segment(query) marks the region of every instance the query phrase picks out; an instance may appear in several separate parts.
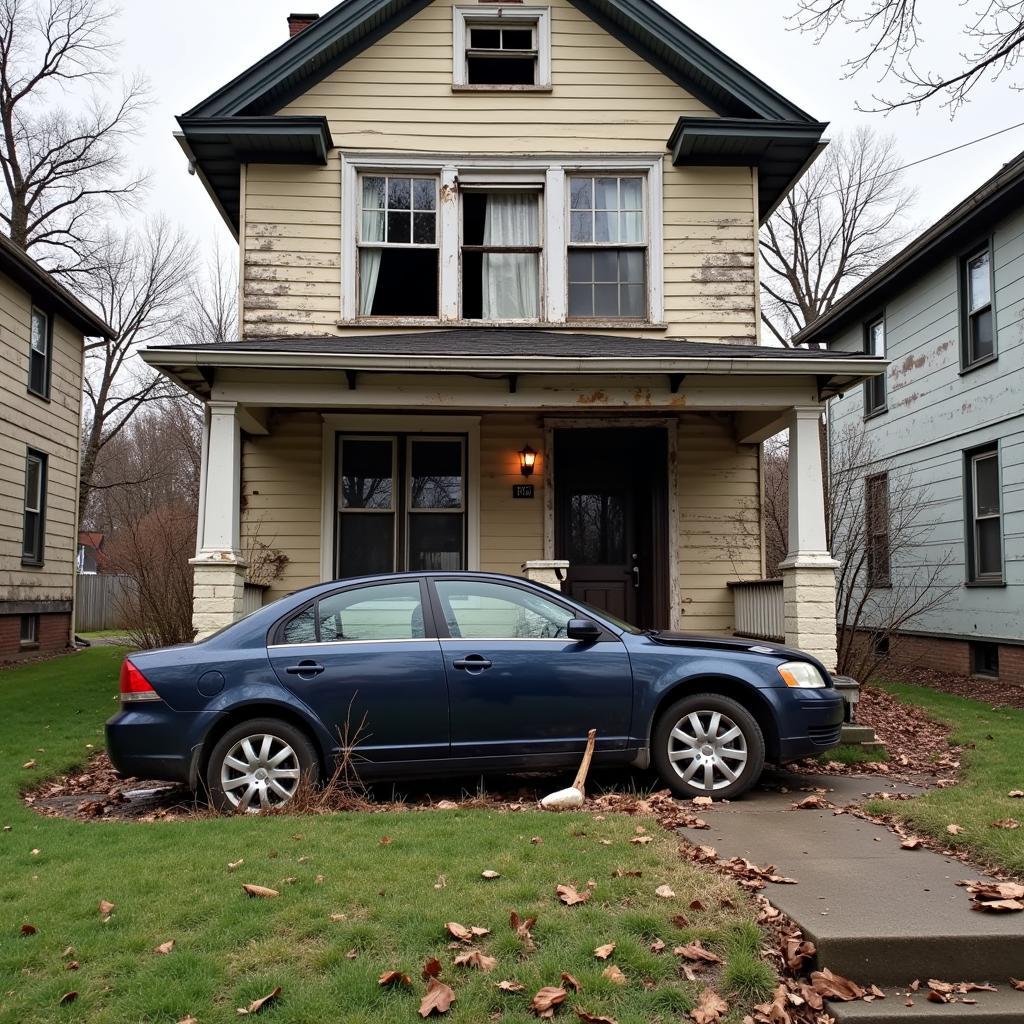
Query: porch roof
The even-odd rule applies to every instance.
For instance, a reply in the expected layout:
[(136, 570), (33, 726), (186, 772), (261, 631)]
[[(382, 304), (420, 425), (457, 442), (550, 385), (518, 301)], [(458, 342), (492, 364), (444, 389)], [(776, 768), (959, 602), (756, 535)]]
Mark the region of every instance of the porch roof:
[(141, 352), (143, 360), (200, 397), (208, 396), (217, 368), (324, 369), (377, 373), (482, 374), (510, 376), (574, 374), (628, 376), (667, 374), (675, 391), (686, 376), (734, 375), (778, 377), (812, 376), (822, 400), (864, 379), (885, 372), (886, 359), (855, 353), (593, 334), (495, 328), (462, 328), (453, 330), (339, 336), (290, 336), (258, 338), (193, 346), (149, 347)]

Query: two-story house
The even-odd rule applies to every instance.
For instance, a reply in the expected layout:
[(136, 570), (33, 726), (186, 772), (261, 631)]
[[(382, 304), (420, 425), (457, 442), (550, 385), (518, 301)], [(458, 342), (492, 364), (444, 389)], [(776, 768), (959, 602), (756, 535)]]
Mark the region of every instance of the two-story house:
[(760, 441), (789, 425), (796, 459), (786, 590), (786, 638), (835, 664), (834, 565), (826, 548), (817, 425), (825, 400), (885, 366), (876, 356), (763, 348), (758, 343), (758, 227), (821, 149), (824, 127), (649, 0), (556, 0), (514, 3), (388, 0), (348, 0), (321, 17), (293, 15), (291, 39), (179, 118), (181, 146), (240, 244), (242, 337), (237, 343), (148, 349), (143, 358), (206, 402), (204, 479), (195, 580), (195, 625), (201, 636), (231, 620), (244, 608), (243, 538), (254, 530), (289, 559), (269, 597), (323, 580), (403, 569), (481, 569), (538, 577), (641, 625), (725, 631), (735, 627), (731, 581), (762, 576)]
[(0, 505), (0, 660), (62, 650), (72, 643), (74, 578), (77, 544), (77, 515), (83, 369), (86, 337), (113, 337), (113, 330), (8, 239), (0, 235)]
[[(988, 676), (1024, 685), (1024, 374), (1024, 156), (1020, 154), (797, 336), (796, 342), (826, 345), (833, 352), (868, 352), (889, 358), (888, 373), (832, 401), (829, 420), (832, 445), (838, 444), (850, 425), (863, 423), (874, 460), (863, 467), (865, 516), (874, 527), (869, 558), (870, 586), (907, 588), (923, 566), (934, 568), (940, 590), (950, 589), (950, 597), (926, 614), (914, 617), (889, 645), (891, 656), (933, 669)], [(897, 475), (905, 477), (922, 510), (916, 527), (920, 542), (890, 552), (886, 509)]]

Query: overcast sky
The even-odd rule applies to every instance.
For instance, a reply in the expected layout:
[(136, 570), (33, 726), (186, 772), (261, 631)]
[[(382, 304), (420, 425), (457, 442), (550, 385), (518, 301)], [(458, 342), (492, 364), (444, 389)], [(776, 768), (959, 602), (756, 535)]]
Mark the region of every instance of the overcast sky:
[[(152, 170), (154, 186), (145, 210), (165, 213), (185, 226), (204, 247), (231, 240), (197, 178), (188, 176), (185, 157), (172, 137), (174, 118), (281, 43), (287, 36), (286, 15), (293, 10), (324, 13), (335, 5), (323, 0), (122, 0), (123, 65), (145, 71), (152, 83), (155, 102), (136, 152), (138, 161)], [(664, 5), (684, 22), (816, 118), (831, 123), (829, 135), (866, 123), (894, 136), (902, 161), (907, 163), (1024, 121), (1022, 95), (1011, 88), (1013, 78), (980, 85), (954, 119), (936, 101), (918, 114), (909, 109), (885, 116), (857, 112), (857, 102), (870, 105), (872, 92), (879, 89), (870, 72), (845, 81), (841, 68), (848, 56), (859, 54), (864, 38), (843, 27), (818, 46), (812, 37), (792, 30), (786, 19), (794, 10), (797, 0), (668, 0)], [(1024, 147), (1024, 128), (1020, 128), (906, 172), (920, 192), (913, 218), (924, 227), (951, 207)], [(922, 6), (930, 20), (923, 26), (927, 45), (921, 67), (947, 66), (949, 57), (965, 47), (959, 30), (969, 9), (950, 0), (932, 0)]]

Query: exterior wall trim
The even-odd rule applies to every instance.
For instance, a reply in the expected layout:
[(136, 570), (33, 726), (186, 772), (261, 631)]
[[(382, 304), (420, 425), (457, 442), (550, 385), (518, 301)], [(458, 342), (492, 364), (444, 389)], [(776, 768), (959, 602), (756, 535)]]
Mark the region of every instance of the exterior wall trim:
[(466, 518), (467, 570), (479, 572), (480, 562), (480, 416), (456, 416), (353, 414), (324, 413), (322, 428), (320, 565), (321, 582), (334, 579), (334, 496), (336, 485), (336, 436), (337, 432), (440, 433), (465, 433), (467, 437), (466, 463), (468, 476)]

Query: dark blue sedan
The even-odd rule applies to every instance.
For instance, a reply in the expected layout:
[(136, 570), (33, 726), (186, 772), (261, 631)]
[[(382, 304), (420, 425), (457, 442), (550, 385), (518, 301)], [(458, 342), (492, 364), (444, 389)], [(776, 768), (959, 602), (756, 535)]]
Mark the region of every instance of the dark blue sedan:
[(537, 584), (516, 578), (482, 573), (425, 573), (343, 580), (311, 587), (268, 605), (199, 644), (132, 654), (121, 669), (122, 710), (107, 723), (107, 746), (114, 765), (125, 775), (203, 785), (216, 808), (258, 810), (286, 804), (301, 784), (329, 776), (349, 737), (360, 735), (354, 754), (359, 775), (365, 781), (490, 770), (517, 771), (577, 765), (590, 729), (597, 729), (596, 763), (652, 766), (678, 796), (736, 797), (756, 782), (766, 759), (779, 764), (826, 750), (838, 743), (845, 705), (822, 664), (800, 651), (754, 641), (658, 631), (643, 631)]

